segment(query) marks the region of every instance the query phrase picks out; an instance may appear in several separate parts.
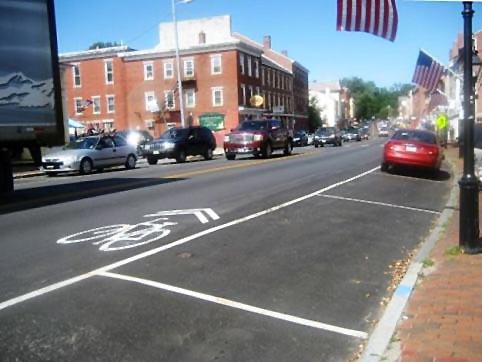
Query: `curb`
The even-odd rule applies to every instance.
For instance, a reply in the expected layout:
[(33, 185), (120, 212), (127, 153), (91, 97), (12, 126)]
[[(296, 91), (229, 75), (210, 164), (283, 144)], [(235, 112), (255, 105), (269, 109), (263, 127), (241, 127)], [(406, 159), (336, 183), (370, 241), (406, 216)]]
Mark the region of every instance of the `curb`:
[(444, 232), (444, 225), (453, 215), (457, 202), (458, 190), (455, 169), (451, 161), (449, 164), (454, 178), (448, 201), (441, 215), (437, 221), (434, 228), (428, 237), (424, 241), (421, 247), (412, 261), (404, 277), (395, 291), (382, 317), (371, 334), (366, 347), (358, 362), (379, 362), (387, 348), (395, 331), (400, 318), (410, 297), (423, 265), (423, 260), (427, 257), (443, 234)]

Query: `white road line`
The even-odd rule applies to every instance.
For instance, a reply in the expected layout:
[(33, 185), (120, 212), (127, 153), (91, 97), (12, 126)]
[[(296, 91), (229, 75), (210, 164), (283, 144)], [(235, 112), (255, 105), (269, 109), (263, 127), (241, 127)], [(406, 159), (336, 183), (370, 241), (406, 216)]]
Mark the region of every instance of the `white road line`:
[(105, 272), (100, 272), (98, 275), (137, 283), (164, 290), (188, 296), (210, 302), (242, 310), (249, 312), (274, 318), (301, 325), (350, 336), (365, 339), (369, 336), (367, 333), (340, 327), (319, 322), (298, 317), (265, 309), (227, 299), (206, 294), (193, 291), (154, 281), (115, 273)]
[(0, 303), (0, 311), (6, 308), (61, 288), (91, 277), (96, 274), (109, 271), (124, 265), (137, 261), (191, 241), (221, 230), (259, 217), (276, 211), (316, 196), (322, 193), (365, 176), (379, 169), (379, 166), (350, 178), (331, 185), (314, 192), (301, 197), (247, 216), (232, 221), (224, 224), (218, 225), (192, 235), (185, 237), (173, 242), (138, 254), (133, 256), (108, 265), (95, 270), (37, 290), (31, 292), (9, 300)]
[(429, 213), (436, 214), (438, 215), (442, 213), (441, 212), (430, 210), (404, 206), (387, 203), (371, 201), (351, 198), (342, 197), (338, 196), (330, 195), (325, 195), (321, 194), (317, 196), (347, 201), (357, 202), (376, 205), (389, 207), (409, 210), (414, 211)]

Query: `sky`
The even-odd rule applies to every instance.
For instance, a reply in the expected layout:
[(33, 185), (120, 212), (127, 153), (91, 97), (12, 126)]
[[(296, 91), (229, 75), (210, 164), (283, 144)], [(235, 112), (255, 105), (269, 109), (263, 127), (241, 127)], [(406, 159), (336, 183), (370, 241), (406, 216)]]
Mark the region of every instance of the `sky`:
[[(310, 70), (309, 81), (327, 81), (356, 76), (382, 87), (389, 87), (396, 83), (410, 83), (420, 47), (444, 64), (448, 64), (449, 51), (458, 33), (463, 31), (463, 19), (461, 13), (463, 6), (461, 2), (421, 2), (405, 0), (398, 0), (399, 22), (397, 37), (393, 43), (366, 33), (336, 32), (336, 0), (193, 0), (189, 3), (176, 5), (176, 14), (179, 21), (184, 20), (223, 15), (231, 15), (232, 30), (261, 43), (264, 35), (271, 35), (273, 50), (287, 50), (290, 56)], [(141, 50), (153, 48), (159, 41), (158, 23), (172, 21), (171, 0), (55, 0), (59, 53), (85, 50), (95, 41), (117, 41), (136, 49)], [(473, 31), (482, 30), (482, 3), (473, 3), (474, 12)]]

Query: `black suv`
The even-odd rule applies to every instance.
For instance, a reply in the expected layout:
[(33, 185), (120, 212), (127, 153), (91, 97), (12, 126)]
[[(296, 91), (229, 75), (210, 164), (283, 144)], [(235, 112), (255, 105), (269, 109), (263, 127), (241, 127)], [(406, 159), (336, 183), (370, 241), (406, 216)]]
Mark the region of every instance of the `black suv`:
[(211, 130), (205, 127), (199, 127), (195, 126), (187, 128), (172, 128), (168, 130), (159, 138), (144, 146), (143, 155), (147, 160), (150, 165), (156, 165), (159, 159), (168, 158), (174, 158), (179, 163), (185, 162), (187, 156), (201, 155), (207, 160), (213, 159), (213, 152), (216, 148), (216, 142)]
[(315, 133), (313, 142), (315, 147), (322, 147), (326, 144), (331, 144), (334, 146), (342, 146), (342, 137), (339, 131), (334, 127), (324, 127), (318, 129)]

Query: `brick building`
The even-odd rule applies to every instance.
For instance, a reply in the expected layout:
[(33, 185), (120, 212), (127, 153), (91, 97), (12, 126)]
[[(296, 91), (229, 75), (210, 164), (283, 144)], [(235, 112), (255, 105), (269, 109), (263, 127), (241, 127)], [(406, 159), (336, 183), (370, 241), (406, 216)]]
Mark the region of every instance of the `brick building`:
[[(308, 70), (288, 56), (271, 49), (271, 37), (265, 37), (264, 44), (257, 43), (241, 35), (231, 33), (231, 20), (228, 15), (210, 18), (178, 22), (180, 65), (186, 123), (206, 125), (215, 131), (218, 142), (222, 141), (225, 132), (237, 126), (242, 119), (274, 116), (288, 122), (295, 121), (295, 128), (307, 128), (308, 86)], [(66, 70), (65, 81), (68, 96), (67, 107), (69, 117), (79, 120), (88, 127), (126, 129), (147, 129), (157, 136), (168, 127), (180, 125), (180, 111), (175, 52), (173, 23), (161, 23), (160, 28), (160, 43), (153, 49), (136, 51), (125, 46), (61, 54), (60, 61), (71, 66)], [(264, 104), (255, 108), (250, 101), (253, 95), (263, 96)]]

